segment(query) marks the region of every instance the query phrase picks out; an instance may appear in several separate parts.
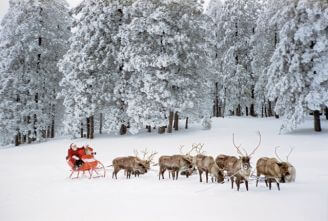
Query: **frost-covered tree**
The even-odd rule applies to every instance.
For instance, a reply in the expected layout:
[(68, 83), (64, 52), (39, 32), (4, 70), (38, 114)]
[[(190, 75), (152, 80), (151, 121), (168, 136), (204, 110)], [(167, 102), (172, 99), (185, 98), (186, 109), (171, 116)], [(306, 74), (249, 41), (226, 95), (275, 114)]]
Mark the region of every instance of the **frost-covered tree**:
[(61, 78), (61, 74), (57, 67), (57, 62), (63, 55), (67, 48), (67, 40), (70, 35), (70, 19), (68, 11), (68, 4), (63, 0), (48, 1), (34, 0), (11, 0), (9, 10), (3, 20), (1, 25), (0, 42), (0, 75), (1, 79), (0, 84), (0, 124), (1, 136), (4, 144), (15, 142), (18, 145), (23, 142), (39, 141), (48, 137), (54, 137), (55, 129), (56, 106), (58, 103), (56, 96)]
[(103, 113), (105, 119), (104, 130), (109, 132), (113, 131), (117, 131), (126, 120), (124, 102), (122, 96), (125, 81), (122, 70), (123, 64), (119, 57), (121, 46), (121, 41), (118, 35), (119, 29), (126, 19), (124, 11), (128, 1), (112, 0), (114, 1), (101, 0), (93, 0), (91, 1), (84, 1), (74, 10), (75, 18), (73, 29), (73, 35), (70, 39), (71, 47), (60, 63), (60, 68), (64, 74), (64, 78), (61, 82), (62, 89), (60, 96), (64, 97), (64, 103), (66, 111), (65, 118), (66, 132), (75, 137), (79, 135), (83, 136), (83, 128), (87, 128), (87, 138), (93, 138), (94, 134), (94, 116), (98, 113)]
[(170, 1), (138, 0), (133, 3), (129, 10), (132, 21), (121, 29), (121, 38), (123, 39), (122, 60), (124, 60), (124, 72), (129, 76), (127, 95), (126, 93), (127, 113), (131, 119), (131, 131), (134, 133), (146, 126), (150, 127), (157, 126), (161, 128), (168, 124), (168, 131), (171, 132), (174, 112), (177, 123), (177, 112), (195, 119), (199, 119), (209, 114), (205, 111), (209, 105), (204, 103), (208, 102), (209, 92), (208, 82), (210, 73), (209, 67), (209, 57), (211, 52), (206, 37), (205, 18), (201, 10), (201, 5), (194, 0), (183, 1), (179, 0)]
[(320, 108), (328, 105), (328, 40), (327, 36), (328, 22), (328, 2), (319, 0), (289, 0), (284, 8), (273, 17), (272, 22), (282, 27), (279, 33), (279, 42), (271, 60), (271, 64), (268, 71), (269, 76), (267, 85), (269, 94), (271, 100), (276, 100), (275, 111), (284, 118), (283, 125), (280, 127), (282, 132), (293, 130), (301, 123), (309, 112), (313, 112), (315, 121), (315, 130), (320, 132)]
[(221, 73), (222, 85), (221, 92), (224, 101), (225, 111), (235, 112), (238, 117), (243, 113), (247, 115), (250, 113), (251, 115), (255, 115), (253, 101), (254, 94), (253, 93), (255, 81), (251, 67), (251, 58), (250, 54), (251, 48), (250, 40), (255, 30), (258, 11), (258, 5), (256, 0), (232, 0), (228, 1), (225, 1), (219, 23), (219, 30), (221, 30), (221, 36), (219, 36), (219, 50), (221, 53)]
[(211, 21), (207, 22), (208, 30), (211, 30), (210, 35), (212, 32), (212, 46), (214, 50), (212, 67), (215, 70), (214, 75), (215, 78), (212, 83), (213, 115), (216, 117), (223, 116), (222, 110), (223, 104), (222, 99), (220, 99), (220, 92), (222, 93), (223, 84), (221, 72), (222, 63), (221, 60), (221, 56), (223, 52), (219, 50), (220, 48), (219, 44), (222, 39), (222, 35), (221, 31), (219, 27), (221, 15), (223, 9), (223, 5), (221, 0), (211, 0), (208, 5), (206, 10), (206, 14), (210, 17)]
[(255, 86), (254, 90), (255, 100), (255, 105), (257, 113), (261, 113), (261, 116), (273, 116), (273, 108), (274, 102), (271, 102), (268, 98), (267, 93), (268, 69), (271, 63), (271, 58), (274, 52), (279, 41), (278, 33), (281, 27), (271, 21), (274, 16), (281, 8), (285, 7), (286, 1), (284, 0), (278, 0), (274, 1), (270, 0), (265, 0), (260, 2), (260, 6), (261, 10), (258, 17), (255, 32), (251, 39), (252, 50), (251, 53), (252, 61), (251, 65), (255, 80)]

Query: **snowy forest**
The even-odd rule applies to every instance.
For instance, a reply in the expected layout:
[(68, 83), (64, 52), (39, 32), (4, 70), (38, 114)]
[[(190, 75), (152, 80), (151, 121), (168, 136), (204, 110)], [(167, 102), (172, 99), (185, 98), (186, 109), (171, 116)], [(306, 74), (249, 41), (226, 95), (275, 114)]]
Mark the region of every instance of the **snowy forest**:
[(204, 129), (211, 129), (211, 118), (233, 116), (261, 118), (265, 117), (282, 118), (281, 133), (293, 131), (309, 115), (313, 115), (314, 131), (321, 131), (320, 118), (328, 121), (328, 1), (322, 0), (211, 0), (205, 10), (201, 0), (85, 0), (72, 10), (65, 0), (10, 0), (10, 8), (0, 24), (0, 141), (2, 145), (29, 143), (64, 135), (74, 138), (85, 137), (91, 139), (102, 133), (122, 135), (129, 133), (136, 134), (145, 131), (163, 134), (189, 127), (189, 123), (200, 123)]

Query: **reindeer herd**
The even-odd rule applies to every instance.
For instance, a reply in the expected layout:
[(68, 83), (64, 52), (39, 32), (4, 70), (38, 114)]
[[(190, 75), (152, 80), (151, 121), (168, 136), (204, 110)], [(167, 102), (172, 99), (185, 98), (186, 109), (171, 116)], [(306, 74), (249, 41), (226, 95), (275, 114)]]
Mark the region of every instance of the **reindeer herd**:
[[(135, 156), (118, 157), (113, 160), (112, 165), (114, 169), (112, 174), (112, 178), (117, 178), (118, 171), (123, 170), (128, 180), (132, 175), (137, 176), (147, 173), (150, 169), (151, 164), (159, 166), (158, 180), (164, 179), (164, 173), (168, 170), (168, 175), (174, 180), (178, 179), (179, 174), (188, 177), (198, 171), (200, 182), (203, 182), (203, 172), (205, 175), (207, 184), (210, 174), (212, 182), (224, 183), (225, 180), (231, 181), (231, 187), (233, 190), (235, 182), (238, 192), (240, 188), (240, 184), (244, 183), (247, 191), (249, 188), (249, 180), (253, 177), (252, 168), (250, 161), (252, 156), (260, 146), (261, 142), (261, 135), (259, 131), (259, 143), (249, 155), (245, 149), (241, 149), (241, 145), (237, 146), (235, 143), (234, 133), (232, 137), (233, 145), (236, 149), (239, 156), (218, 155), (215, 159), (211, 156), (207, 156), (203, 150), (203, 144), (193, 144), (191, 149), (187, 152), (183, 153), (183, 146), (179, 147), (180, 154), (159, 157), (158, 163), (154, 163), (153, 160), (157, 152), (148, 153), (147, 149), (141, 151), (143, 155), (141, 158), (137, 150), (134, 151)], [(256, 167), (256, 187), (262, 174), (263, 175), (265, 184), (271, 190), (272, 182), (276, 182), (278, 190), (280, 190), (280, 183), (295, 182), (296, 171), (293, 165), (288, 162), (288, 158), (292, 151), (290, 151), (285, 161), (281, 160), (277, 152), (277, 146), (275, 152), (276, 158), (263, 157), (257, 160)]]

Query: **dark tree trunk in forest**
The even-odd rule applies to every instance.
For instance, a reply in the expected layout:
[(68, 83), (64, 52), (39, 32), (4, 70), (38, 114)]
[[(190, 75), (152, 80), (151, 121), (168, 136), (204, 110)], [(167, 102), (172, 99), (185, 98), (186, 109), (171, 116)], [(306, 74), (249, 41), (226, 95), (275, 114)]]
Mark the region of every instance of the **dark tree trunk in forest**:
[(93, 139), (94, 137), (94, 116), (90, 116), (89, 118), (90, 124), (90, 134), (89, 139)]
[(149, 133), (151, 133), (151, 126), (149, 125), (147, 125), (146, 128)]
[(236, 109), (236, 116), (241, 116), (241, 107), (239, 104), (238, 107)]
[(99, 127), (99, 134), (102, 134), (103, 120), (103, 115), (104, 114), (100, 113)]
[(179, 117), (178, 112), (175, 112), (174, 119), (174, 129), (177, 130), (179, 129)]
[(320, 111), (317, 110), (313, 112), (314, 120), (314, 130), (318, 132), (322, 131), (321, 130), (320, 117)]
[(88, 116), (86, 119), (86, 125), (87, 129), (86, 127), (87, 131), (87, 135), (86, 138), (89, 139), (90, 135), (90, 119)]
[(165, 126), (160, 126), (162, 127), (158, 127), (158, 133), (161, 134), (165, 133)]
[(218, 90), (218, 82), (216, 82), (215, 85), (215, 97), (213, 111), (213, 116), (215, 117), (219, 117), (219, 105)]
[(278, 119), (279, 119), (279, 115), (277, 114), (275, 114), (275, 118)]
[[(255, 111), (255, 107), (253, 103), (250, 105), (250, 114), (252, 117), (256, 117)], [(251, 97), (254, 101), (255, 96), (254, 89), (252, 89), (252, 93)]]
[(19, 146), (21, 143), (21, 135), (19, 131), (17, 131), (17, 133), (15, 137), (15, 146)]
[(261, 112), (261, 116), (263, 119), (264, 115), (264, 105), (262, 103)]
[(167, 133), (172, 133), (172, 129), (174, 117), (174, 112), (172, 111), (170, 111), (169, 116), (169, 121), (168, 126)]
[(52, 116), (51, 130), (51, 134), (50, 137), (53, 138), (55, 137), (55, 116)]
[(249, 114), (248, 107), (247, 106), (245, 107), (246, 111), (246, 116), (250, 115)]
[(271, 101), (268, 101), (268, 116), (271, 117), (273, 116), (272, 105)]
[(83, 137), (83, 123), (81, 122), (80, 135), (82, 139)]
[(267, 108), (266, 104), (264, 109), (265, 117), (268, 117)]
[(186, 117), (185, 128), (186, 129), (188, 129), (188, 123), (189, 119), (190, 118)]
[(325, 112), (326, 120), (328, 120), (328, 107), (325, 107)]
[(120, 131), (120, 135), (125, 135), (127, 133), (127, 129), (126, 125), (122, 124), (121, 123)]

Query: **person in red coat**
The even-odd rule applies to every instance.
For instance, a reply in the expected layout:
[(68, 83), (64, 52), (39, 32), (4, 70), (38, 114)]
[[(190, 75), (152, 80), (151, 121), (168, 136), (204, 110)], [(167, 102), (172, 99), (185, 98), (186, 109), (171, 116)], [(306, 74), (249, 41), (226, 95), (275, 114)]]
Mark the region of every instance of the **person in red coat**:
[(82, 166), (83, 162), (81, 158), (83, 155), (80, 150), (82, 148), (77, 148), (76, 144), (72, 143), (70, 146), (69, 150), (68, 148), (68, 153), (66, 157), (66, 160), (68, 160), (70, 164), (74, 166), (74, 169), (77, 169)]

